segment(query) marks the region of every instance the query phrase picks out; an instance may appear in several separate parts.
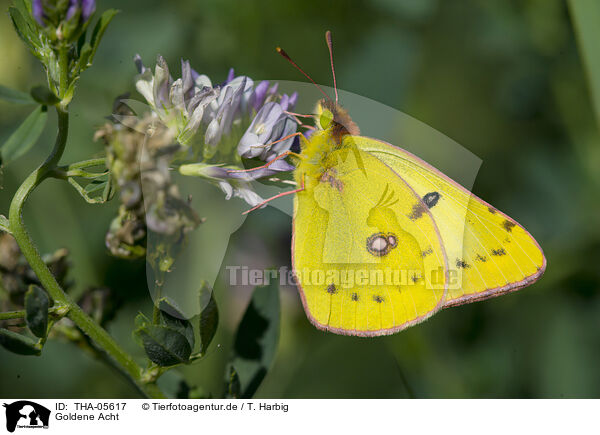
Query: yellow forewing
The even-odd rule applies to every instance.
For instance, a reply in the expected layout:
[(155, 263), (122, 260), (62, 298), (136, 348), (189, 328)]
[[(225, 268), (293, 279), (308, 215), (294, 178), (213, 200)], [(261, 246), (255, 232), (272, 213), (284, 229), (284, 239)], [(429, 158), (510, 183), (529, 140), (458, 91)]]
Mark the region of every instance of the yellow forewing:
[(449, 287), (445, 307), (488, 298), (519, 289), (537, 280), (544, 273), (546, 262), (542, 250), (530, 234), (515, 221), (497, 210), (412, 154), (384, 142), (354, 135), (352, 139), (361, 150), (382, 161), (402, 177), (421, 198), (429, 197), (431, 206), (429, 210), (440, 232), (449, 264)]
[(304, 306), (310, 320), (319, 328), (342, 334), (372, 336), (392, 333), (424, 320), (442, 307), (447, 289), (447, 261), (441, 237), (434, 220), (421, 199), (402, 178), (379, 159), (365, 152), (351, 153), (334, 150), (327, 159), (320, 178), (307, 181), (305, 189), (296, 195), (294, 205), (293, 265)]

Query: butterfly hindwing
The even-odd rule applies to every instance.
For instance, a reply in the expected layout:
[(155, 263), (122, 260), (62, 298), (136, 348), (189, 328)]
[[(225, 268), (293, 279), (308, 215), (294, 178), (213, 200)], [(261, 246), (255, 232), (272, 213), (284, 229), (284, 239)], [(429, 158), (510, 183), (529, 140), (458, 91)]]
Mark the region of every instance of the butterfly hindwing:
[(447, 287), (447, 261), (441, 237), (431, 214), (421, 199), (399, 175), (377, 158), (354, 147), (354, 153), (332, 152), (324, 166), (322, 175), (318, 180), (308, 181), (304, 190), (296, 195), (294, 206), (293, 264), (304, 306), (309, 318), (319, 328), (343, 334), (367, 336), (389, 334), (424, 320), (442, 307)]
[(448, 258), (450, 277), (449, 288), (445, 306), (458, 305), (495, 296), (519, 289), (537, 280), (545, 271), (546, 261), (540, 246), (527, 231), (515, 221), (496, 209), (412, 154), (384, 142), (364, 137), (357, 136), (352, 138), (360, 149), (388, 165), (401, 175), (427, 205), (440, 231)]

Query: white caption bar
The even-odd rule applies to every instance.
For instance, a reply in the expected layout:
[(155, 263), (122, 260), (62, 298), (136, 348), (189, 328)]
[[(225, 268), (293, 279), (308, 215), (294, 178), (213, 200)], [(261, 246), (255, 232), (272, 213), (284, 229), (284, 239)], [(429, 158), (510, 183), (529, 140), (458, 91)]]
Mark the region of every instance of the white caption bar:
[(545, 433), (595, 433), (599, 432), (597, 418), (600, 400), (44, 400), (0, 399), (4, 407), (0, 411), (0, 433), (13, 433), (21, 435), (36, 433), (35, 429), (44, 429), (42, 434), (103, 434), (134, 430), (141, 434), (203, 433), (285, 434), (289, 433), (372, 434), (378, 433), (401, 434), (436, 433), (465, 435), (470, 434)]

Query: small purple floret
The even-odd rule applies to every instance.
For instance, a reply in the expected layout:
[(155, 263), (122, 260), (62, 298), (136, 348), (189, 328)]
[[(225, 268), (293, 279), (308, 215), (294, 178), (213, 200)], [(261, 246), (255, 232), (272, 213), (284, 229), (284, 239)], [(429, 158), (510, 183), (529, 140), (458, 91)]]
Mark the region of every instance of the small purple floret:
[(93, 13), (94, 13), (96, 8), (96, 4), (95, 0), (81, 0), (81, 8), (82, 12), (81, 13), (82, 19), (84, 22), (88, 20)]
[(33, 0), (32, 5), (32, 14), (37, 22), (42, 26), (45, 26), (44, 19), (43, 20), (44, 15), (43, 10), (42, 0)]
[(76, 0), (69, 0), (69, 5), (67, 10), (66, 19), (69, 20), (74, 16), (77, 11), (79, 5), (77, 4), (80, 3)]

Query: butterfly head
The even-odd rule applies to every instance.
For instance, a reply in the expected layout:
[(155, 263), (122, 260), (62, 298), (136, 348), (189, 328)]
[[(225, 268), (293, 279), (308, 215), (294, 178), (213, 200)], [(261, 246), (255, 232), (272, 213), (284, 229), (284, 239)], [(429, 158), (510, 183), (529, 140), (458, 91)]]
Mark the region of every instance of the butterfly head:
[(316, 110), (317, 122), (319, 128), (325, 131), (329, 131), (335, 137), (339, 139), (343, 136), (348, 134), (353, 135), (360, 135), (360, 128), (354, 123), (346, 110), (338, 103), (328, 99), (321, 99), (317, 104)]

